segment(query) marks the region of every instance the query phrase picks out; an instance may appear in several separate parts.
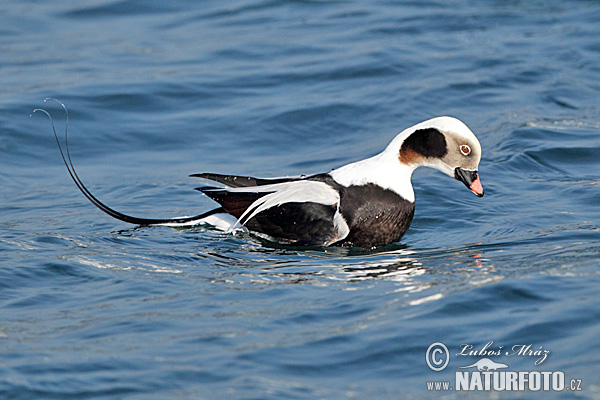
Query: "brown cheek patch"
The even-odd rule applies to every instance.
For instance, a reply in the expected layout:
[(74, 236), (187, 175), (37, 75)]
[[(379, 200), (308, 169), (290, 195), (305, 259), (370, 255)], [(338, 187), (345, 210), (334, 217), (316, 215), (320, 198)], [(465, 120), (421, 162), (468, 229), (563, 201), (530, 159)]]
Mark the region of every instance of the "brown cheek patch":
[(399, 153), (399, 161), (405, 164), (415, 164), (421, 162), (424, 158), (423, 156), (416, 152), (410, 149), (401, 149)]

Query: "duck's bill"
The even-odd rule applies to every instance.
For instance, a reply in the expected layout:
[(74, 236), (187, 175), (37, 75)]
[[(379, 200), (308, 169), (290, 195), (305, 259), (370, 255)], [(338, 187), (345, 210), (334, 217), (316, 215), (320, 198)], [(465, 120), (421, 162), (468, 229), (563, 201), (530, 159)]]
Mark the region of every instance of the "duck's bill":
[(455, 170), (455, 179), (462, 181), (473, 193), (479, 197), (483, 197), (484, 193), (482, 185), (478, 175), (478, 171), (467, 170), (457, 167)]

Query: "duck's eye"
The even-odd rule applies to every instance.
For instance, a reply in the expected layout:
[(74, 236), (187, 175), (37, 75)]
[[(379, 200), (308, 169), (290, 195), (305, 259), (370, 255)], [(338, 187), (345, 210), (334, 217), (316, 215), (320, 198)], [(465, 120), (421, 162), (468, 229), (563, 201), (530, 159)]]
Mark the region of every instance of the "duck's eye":
[(467, 145), (461, 145), (460, 147), (460, 151), (463, 155), (468, 156), (471, 152), (471, 150), (469, 146)]

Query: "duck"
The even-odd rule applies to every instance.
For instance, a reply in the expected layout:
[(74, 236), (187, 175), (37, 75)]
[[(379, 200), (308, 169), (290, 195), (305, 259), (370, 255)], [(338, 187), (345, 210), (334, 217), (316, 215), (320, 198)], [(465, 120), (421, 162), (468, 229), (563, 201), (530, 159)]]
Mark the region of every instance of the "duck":
[(410, 127), (397, 134), (383, 151), (371, 157), (342, 166), (325, 173), (287, 177), (265, 178), (214, 173), (197, 173), (189, 176), (212, 182), (211, 185), (195, 188), (218, 204), (216, 208), (195, 216), (164, 219), (141, 218), (121, 213), (106, 205), (91, 193), (79, 178), (66, 146), (66, 157), (53, 127), (63, 161), (73, 181), (86, 198), (106, 214), (125, 222), (142, 226), (153, 225), (184, 227), (204, 224), (229, 232), (245, 231), (272, 242), (296, 246), (335, 246), (373, 248), (400, 241), (411, 225), (415, 211), (415, 197), (411, 179), (413, 172), (420, 167), (433, 168), (462, 183), (479, 198), (484, 194), (478, 171), (482, 150), (477, 137), (462, 121), (453, 117), (443, 116), (427, 120)]

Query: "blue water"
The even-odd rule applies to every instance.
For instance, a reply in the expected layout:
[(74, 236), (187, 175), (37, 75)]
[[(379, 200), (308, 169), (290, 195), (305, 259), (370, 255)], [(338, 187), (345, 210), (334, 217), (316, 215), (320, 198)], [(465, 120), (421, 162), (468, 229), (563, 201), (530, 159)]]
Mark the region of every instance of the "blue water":
[[(526, 398), (600, 399), (600, 189), (600, 3), (596, 1), (430, 1), (426, 2), (292, 1), (38, 1), (6, 0), (0, 4), (0, 399), (265, 399)], [(99, 198), (120, 211), (144, 217), (168, 217), (203, 212), (215, 204), (192, 189), (200, 183), (187, 175), (205, 171), (268, 176), (321, 172), (378, 153), (402, 129), (436, 115), (453, 115), (467, 123), (483, 144), (480, 174), (487, 196), (477, 199), (463, 185), (433, 170), (417, 170), (413, 179), (417, 200), (415, 220), (402, 242), (370, 253), (346, 249), (309, 250), (276, 248), (245, 235), (232, 236), (204, 229), (138, 228), (116, 221), (93, 208), (75, 188), (62, 164), (46, 117), (31, 110), (42, 106), (52, 113), (61, 132), (65, 117), (58, 105), (42, 99), (56, 96), (70, 111), (70, 149), (82, 179)], [(530, 345), (550, 351), (550, 357), (537, 367), (533, 357), (490, 357), (516, 371), (563, 371), (567, 379), (581, 379), (581, 392), (427, 392), (426, 381), (453, 381), (455, 371), (481, 357), (456, 355), (464, 343), (480, 348), (490, 341), (497, 346)], [(425, 362), (426, 349), (434, 342), (443, 342), (451, 351), (448, 369), (434, 373)]]

